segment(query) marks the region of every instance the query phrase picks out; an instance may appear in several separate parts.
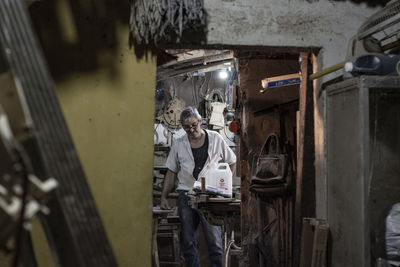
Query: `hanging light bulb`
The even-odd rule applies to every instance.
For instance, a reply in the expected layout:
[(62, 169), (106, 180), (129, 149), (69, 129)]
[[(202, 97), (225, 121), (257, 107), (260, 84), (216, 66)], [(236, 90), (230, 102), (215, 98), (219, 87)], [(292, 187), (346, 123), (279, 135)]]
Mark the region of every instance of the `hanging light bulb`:
[(220, 71), (219, 74), (219, 78), (225, 80), (228, 76), (228, 72), (224, 69)]

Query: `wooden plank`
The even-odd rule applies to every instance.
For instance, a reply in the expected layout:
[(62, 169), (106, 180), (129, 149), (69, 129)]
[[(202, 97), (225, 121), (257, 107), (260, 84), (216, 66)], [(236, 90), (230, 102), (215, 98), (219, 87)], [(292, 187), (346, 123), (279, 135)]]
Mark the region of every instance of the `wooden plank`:
[[(298, 250), (298, 240), (300, 236), (301, 215), (302, 179), (303, 160), (304, 142), (304, 134), (305, 116), (306, 104), (307, 82), (307, 69), (308, 53), (301, 53), (300, 57), (302, 61), (301, 64), (301, 80), (299, 97), (299, 115), (298, 126), (297, 133), (298, 131), (297, 148), (298, 153), (297, 156), (297, 165), (296, 186), (295, 209), (295, 246), (294, 251)], [(296, 256), (300, 254), (295, 253)]]
[(158, 250), (157, 236), (158, 228), (158, 217), (153, 215), (153, 220), (152, 243), (152, 258), (153, 266), (158, 267), (160, 266)]
[[(312, 160), (313, 161), (314, 156), (313, 151), (314, 147), (313, 122), (313, 101), (312, 86), (307, 78), (311, 69), (309, 65), (309, 54), (304, 52), (300, 53), (301, 61), (301, 80), (299, 98), (299, 115), (297, 129), (298, 136), (297, 141), (297, 159), (296, 192), (295, 200), (294, 239), (293, 247), (294, 251), (294, 266), (298, 266), (300, 254), (300, 244), (302, 220), (303, 217), (313, 217), (315, 212), (315, 189), (315, 173)], [(306, 196), (311, 193), (310, 197)], [(305, 189), (307, 194), (304, 194)]]

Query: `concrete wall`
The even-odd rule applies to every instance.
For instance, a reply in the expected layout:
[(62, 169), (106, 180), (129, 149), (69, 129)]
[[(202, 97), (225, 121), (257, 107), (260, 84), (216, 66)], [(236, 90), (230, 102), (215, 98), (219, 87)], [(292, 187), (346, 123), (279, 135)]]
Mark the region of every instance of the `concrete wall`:
[(362, 3), (356, 4), (349, 1), (334, 1), (322, 0), (318, 1), (296, 0), (223, 0), (219, 1), (205, 0), (204, 4), (207, 12), (207, 44), (222, 44), (281, 47), (315, 47), (322, 48), (320, 55), (320, 67), (325, 67), (336, 64), (344, 60), (348, 39), (355, 34), (362, 22), (377, 10)]
[[(89, 183), (119, 266), (151, 266), (151, 250), (153, 138), (155, 73), (156, 65), (155, 58), (150, 56), (146, 59), (139, 60), (128, 46), (128, 29), (129, 7), (128, 2), (115, 3), (108, 1), (96, 1), (96, 8), (90, 5), (91, 1), (70, 1), (59, 0), (39, 2), (30, 7), (30, 11), (56, 86), (56, 91), (70, 131)], [(49, 254), (45, 239), (39, 224), (35, 224), (33, 231), (35, 249), (40, 266), (54, 266)]]
[[(320, 70), (339, 63), (345, 59), (348, 39), (357, 32), (359, 26), (371, 15), (377, 11), (380, 7), (371, 7), (364, 3), (357, 4), (351, 1), (305, 0), (223, 0), (219, 1), (209, 0), (204, 0), (208, 23), (207, 28), (207, 44), (219, 44), (239, 46), (258, 46), (294, 48), (315, 48), (320, 49), (316, 61), (316, 69)], [(316, 171), (317, 205), (316, 210), (318, 218), (326, 218), (326, 185), (324, 155), (323, 100), (319, 91), (321, 81), (325, 81), (342, 74), (338, 71), (315, 82), (314, 98), (316, 103), (315, 108), (315, 145), (316, 153), (315, 157)]]

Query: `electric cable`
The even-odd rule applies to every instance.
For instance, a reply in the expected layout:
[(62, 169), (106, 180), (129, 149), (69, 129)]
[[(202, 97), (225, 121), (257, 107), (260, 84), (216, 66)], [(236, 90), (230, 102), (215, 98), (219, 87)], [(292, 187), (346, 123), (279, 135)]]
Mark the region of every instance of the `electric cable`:
[(197, 107), (197, 98), (195, 84), (195, 79), (194, 81), (195, 77), (193, 75), (192, 77), (192, 100), (195, 107)]
[(204, 93), (202, 94), (202, 98), (204, 98), (208, 95), (209, 89), (210, 80), (211, 80), (213, 76), (213, 72), (210, 72), (209, 78), (207, 82), (207, 84), (205, 88), (206, 89)]
[(204, 98), (204, 95), (202, 93), (202, 89), (204, 85), (205, 84), (207, 79), (205, 74), (203, 82), (200, 87), (199, 90), (199, 94), (200, 98)]

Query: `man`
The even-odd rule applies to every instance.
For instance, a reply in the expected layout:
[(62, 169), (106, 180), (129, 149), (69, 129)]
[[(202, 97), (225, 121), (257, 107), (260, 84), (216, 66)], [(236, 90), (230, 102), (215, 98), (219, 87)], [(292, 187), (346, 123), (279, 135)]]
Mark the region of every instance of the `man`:
[(233, 174), (234, 173), (236, 162), (236, 156), (223, 139), (217, 132), (205, 130), (201, 129), (202, 119), (196, 108), (188, 107), (181, 113), (180, 120), (183, 128), (187, 134), (175, 140), (173, 144), (166, 163), (168, 170), (165, 178), (160, 207), (163, 209), (170, 209), (167, 197), (174, 185), (175, 178), (178, 177), (178, 182), (177, 191), (179, 192), (178, 201), (178, 209), (182, 227), (184, 257), (187, 267), (196, 267), (200, 266), (200, 261), (197, 248), (198, 244), (198, 227), (201, 223), (207, 244), (210, 261), (212, 267), (221, 267), (222, 263), (222, 246), (221, 227), (210, 225), (199, 210), (191, 208), (187, 202), (191, 199), (187, 196), (187, 192), (193, 189), (194, 182), (200, 177), (206, 177), (211, 169), (219, 162), (225, 162), (229, 164)]

